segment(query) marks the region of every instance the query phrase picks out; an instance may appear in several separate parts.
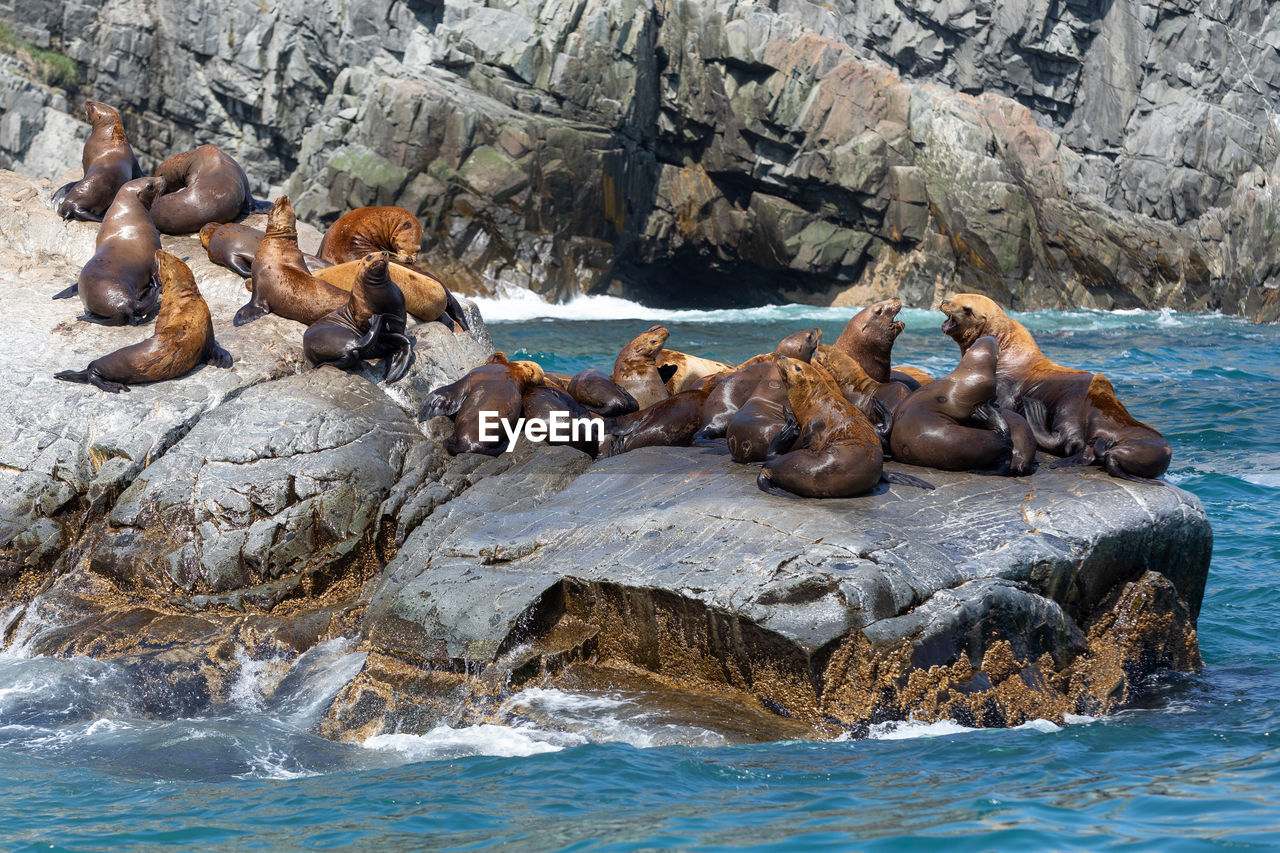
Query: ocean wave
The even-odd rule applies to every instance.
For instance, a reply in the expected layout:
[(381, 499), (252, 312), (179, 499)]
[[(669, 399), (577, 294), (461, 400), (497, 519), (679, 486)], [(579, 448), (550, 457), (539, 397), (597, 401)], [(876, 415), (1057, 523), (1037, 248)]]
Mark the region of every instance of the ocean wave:
[(585, 739), (572, 734), (551, 732), (528, 727), (514, 727), (492, 724), (480, 724), (456, 728), (441, 724), (424, 735), (400, 734), (385, 734), (368, 737), (361, 745), (367, 749), (395, 753), (411, 761), (436, 761), (478, 756), (511, 757), (524, 757), (562, 750), (567, 747), (586, 743)]

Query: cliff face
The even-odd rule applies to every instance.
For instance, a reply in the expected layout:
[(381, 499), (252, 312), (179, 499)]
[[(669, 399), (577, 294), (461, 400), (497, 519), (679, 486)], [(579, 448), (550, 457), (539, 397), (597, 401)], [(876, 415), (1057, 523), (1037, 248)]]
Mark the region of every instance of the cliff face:
[(69, 104), (89, 94), (119, 106), (144, 162), (211, 140), (235, 153), (261, 188), (287, 189), (302, 215), (322, 225), (354, 205), (395, 203), (417, 211), (428, 230), (426, 258), (465, 292), (515, 284), (560, 300), (581, 292), (612, 292), (654, 304), (723, 304), (782, 300), (854, 304), (889, 292), (922, 306), (947, 289), (977, 290), (1016, 308), (1096, 306), (1216, 309), (1270, 321), (1280, 316), (1280, 155), (1280, 10), (1267, 3), (1019, 0), (996, 4), (934, 0), (758, 4), (549, 0), (545, 2), (316, 4), (304, 12), (285, 3), (25, 2), (22, 17), (1, 11), (19, 40), (57, 49), (79, 62), (82, 84), (67, 97), (23, 77), (19, 62), (0, 68), (0, 163), (50, 175), (77, 161), (84, 129), (64, 115)]

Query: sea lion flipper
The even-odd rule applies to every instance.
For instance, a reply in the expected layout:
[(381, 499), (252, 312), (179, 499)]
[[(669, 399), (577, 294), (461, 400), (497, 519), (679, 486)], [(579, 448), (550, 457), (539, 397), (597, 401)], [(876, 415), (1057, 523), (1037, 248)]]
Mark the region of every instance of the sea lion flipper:
[(227, 264), (228, 268), (245, 278), (251, 278), (252, 274), (252, 256), (247, 256), (243, 253), (234, 253), (228, 259)]
[(268, 306), (262, 304), (258, 304), (255, 300), (251, 299), (251, 301), (237, 311), (233, 319), (233, 324), (238, 327), (258, 319), (267, 314), (269, 310)]
[(771, 472), (766, 468), (761, 471), (757, 478), (757, 485), (760, 490), (769, 494), (790, 499), (800, 499), (800, 496), (785, 490), (773, 483), (771, 477)]
[(54, 374), (54, 378), (65, 381), (82, 382), (87, 382), (104, 391), (111, 393), (117, 393), (130, 390), (127, 385), (109, 380), (102, 376), (92, 364), (87, 369), (79, 371), (62, 371)]
[(1151, 485), (1163, 485), (1165, 482), (1157, 478), (1148, 478), (1128, 473), (1121, 466), (1118, 460), (1115, 457), (1107, 455), (1105, 459), (1104, 467), (1108, 474), (1119, 479)]
[(370, 316), (368, 330), (361, 336), (356, 339), (350, 346), (351, 349), (358, 352), (362, 352), (371, 346), (378, 338), (382, 331), (382, 327), (386, 317), (382, 314), (374, 314)]
[(882, 445), (887, 447), (892, 430), (894, 421), (893, 411), (879, 398), (872, 396), (870, 401), (873, 417), (869, 418), (874, 428), (881, 438)]
[(384, 375), (384, 383), (389, 384), (396, 382), (406, 374), (414, 359), (414, 352), (412, 343), (407, 336), (396, 334), (384, 334), (384, 338), (394, 341), (401, 344), (398, 349), (383, 359), (385, 364)]
[(934, 490), (937, 488), (933, 484), (929, 482), (911, 475), (895, 472), (881, 471), (881, 479), (887, 483), (911, 486), (928, 490)]
[(446, 299), (446, 309), (445, 313), (461, 330), (469, 332), (470, 331), (464, 310), (454, 295), (448, 288), (444, 288)]
[(1056, 469), (1070, 467), (1087, 466), (1094, 463), (1095, 459), (1091, 446), (1086, 448), (1072, 455), (1057, 460), (1049, 464), (1049, 469)]
[(784, 425), (770, 442), (766, 450), (766, 460), (770, 460), (791, 450), (800, 434), (800, 426), (791, 409), (787, 407), (784, 411)]
[[(54, 208), (58, 209), (61, 203), (65, 198), (69, 192), (79, 181), (72, 181), (62, 186), (54, 192), (51, 198), (51, 203)], [(68, 218), (64, 216), (63, 218)]]
[(229, 352), (218, 344), (215, 339), (210, 339), (208, 346), (207, 345), (204, 361), (212, 366), (225, 369), (233, 367), (233, 358)]
[(1057, 446), (1060, 437), (1051, 431), (1048, 408), (1042, 400), (1031, 396), (1022, 396), (1019, 407), (1020, 412), (1029, 425), (1038, 446), (1045, 447), (1052, 447)]
[(466, 387), (459, 381), (437, 389), (427, 396), (417, 416), (417, 420), (425, 421), (438, 416), (455, 416), (461, 408)]
[(77, 296), (79, 292), (79, 285), (78, 281), (67, 288), (54, 295), (52, 299), (65, 299)]

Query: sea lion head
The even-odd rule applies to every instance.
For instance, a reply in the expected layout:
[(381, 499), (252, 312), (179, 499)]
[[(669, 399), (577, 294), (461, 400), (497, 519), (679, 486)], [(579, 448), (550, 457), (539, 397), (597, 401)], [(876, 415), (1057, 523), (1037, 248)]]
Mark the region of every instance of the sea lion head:
[(129, 181), (121, 187), (121, 191), (134, 194), (140, 203), (149, 209), (154, 201), (164, 194), (167, 186), (164, 177), (145, 177)]
[(224, 223), (211, 222), (203, 226), (199, 232), (199, 236), (202, 246), (207, 250), (214, 234)]
[(939, 308), (947, 317), (942, 326), (942, 331), (956, 341), (963, 351), (984, 335), (992, 331), (989, 327), (992, 321), (1004, 316), (1004, 312), (993, 300), (979, 294), (964, 293), (954, 295), (942, 302)]
[(903, 305), (899, 298), (889, 298), (873, 304), (864, 309), (858, 316), (862, 318), (862, 330), (865, 338), (870, 342), (887, 350), (891, 348), (898, 335), (905, 329), (905, 322), (895, 320)]
[(522, 391), (530, 387), (545, 384), (545, 375), (541, 366), (531, 361), (515, 361), (508, 364), (513, 379), (522, 385)]
[(162, 297), (167, 304), (172, 304), (172, 300), (176, 297), (186, 293), (197, 292), (193, 274), (187, 264), (179, 258), (172, 254), (163, 250), (157, 250), (154, 256), (156, 273), (162, 285)]
[(402, 220), (396, 225), (392, 238), (392, 244), (396, 251), (397, 255), (396, 259), (408, 263), (413, 263), (421, 246), (421, 227), (415, 227), (417, 220), (411, 221)]
[(388, 265), (391, 258), (391, 253), (383, 251), (366, 254), (361, 260), (357, 275), (366, 287), (380, 287), (392, 282), (388, 273)]
[(88, 121), (96, 127), (102, 124), (115, 124), (120, 122), (120, 115), (117, 110), (107, 104), (87, 99), (83, 106)]
[(811, 358), (821, 339), (821, 331), (817, 327), (790, 335), (782, 339), (775, 351), (777, 355), (808, 362)]
[(296, 236), (296, 214), (287, 195), (282, 195), (274, 201), (272, 209), (268, 214), (267, 229), (267, 234), (271, 236)]
[(509, 364), (508, 358), (505, 352), (499, 350), (491, 354), (488, 359), (486, 359), (485, 364)]
[(634, 354), (647, 358), (655, 358), (663, 348), (670, 334), (662, 325), (654, 325), (641, 335), (631, 341), (627, 346), (633, 349)]
[(778, 373), (789, 389), (802, 389), (812, 384), (815, 375), (809, 373), (811, 369), (807, 363), (799, 359), (786, 356), (778, 356), (775, 361)]

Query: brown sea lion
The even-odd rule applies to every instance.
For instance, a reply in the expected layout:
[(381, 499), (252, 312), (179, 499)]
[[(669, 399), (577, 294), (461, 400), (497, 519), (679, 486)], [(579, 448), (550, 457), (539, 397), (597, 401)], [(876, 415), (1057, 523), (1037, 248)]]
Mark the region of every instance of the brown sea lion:
[(775, 364), (775, 375), (760, 382), (750, 398), (734, 415), (729, 424), (726, 435), (728, 449), (733, 460), (740, 463), (752, 463), (763, 462), (769, 458), (771, 447), (775, 455), (789, 450), (790, 446), (782, 447), (774, 442), (788, 424), (788, 398), (786, 385), (777, 374)]
[[(1034, 464), (1035, 442), (1026, 421), (1013, 412), (1005, 412), (994, 406), (996, 394), (996, 372), (999, 344), (993, 336), (986, 336), (976, 341), (964, 354), (959, 365), (951, 374), (913, 392), (895, 411), (890, 447), (895, 459), (910, 464), (959, 471), (995, 471), (1015, 476), (1030, 474)], [(975, 413), (985, 426), (974, 426)]]
[(669, 331), (660, 325), (654, 325), (645, 332), (633, 339), (622, 349), (613, 366), (611, 380), (632, 395), (642, 410), (670, 396), (663, 379), (659, 372), (656, 359), (669, 336)]
[(814, 366), (794, 358), (778, 357), (779, 371), (787, 387), (789, 409), (793, 413), (795, 438), (792, 450), (767, 460), (757, 480), (760, 489), (776, 495), (827, 498), (852, 496), (866, 492), (881, 480), (932, 489), (932, 485), (915, 477), (883, 471), (883, 456), (880, 438), (866, 417), (831, 387)]
[[(543, 370), (536, 363), (527, 361), (508, 362), (505, 352), (494, 352), (486, 363), (474, 369), (458, 381), (437, 389), (427, 396), (418, 414), (419, 422), (443, 415), (453, 417), (455, 424), (454, 435), (443, 444), (451, 455), (471, 452), (495, 456), (506, 450), (509, 438), (499, 422), (504, 420), (513, 426), (521, 415), (523, 394), (531, 387), (544, 384)], [(491, 432), (496, 438), (482, 439), (480, 412), (493, 413)]]
[(789, 357), (808, 362), (822, 338), (820, 329), (814, 328), (789, 335), (780, 342), (774, 353), (759, 355), (745, 362), (732, 372), (715, 381), (704, 406), (703, 425), (698, 435), (699, 439), (709, 440), (725, 436), (730, 422), (736, 413), (751, 397), (760, 382), (776, 376), (774, 364), (777, 357)]
[(315, 277), (308, 271), (303, 254), (298, 246), (295, 213), (287, 196), (281, 196), (275, 202), (268, 216), (267, 230), (254, 257), (251, 270), (252, 298), (235, 315), (234, 324), (239, 327), (270, 312), (309, 325), (347, 304), (350, 294)]
[[(210, 260), (233, 271), (246, 278), (252, 276), (252, 261), (266, 232), (261, 230), (236, 223), (222, 223), (210, 222), (201, 228), (199, 234), (201, 242)], [(328, 268), (330, 264), (313, 255), (302, 253), (307, 270), (314, 274), (317, 270)]]
[(55, 378), (67, 381), (88, 382), (105, 391), (113, 393), (129, 390), (129, 385), (173, 379), (184, 375), (203, 362), (222, 368), (232, 367), (232, 356), (215, 341), (210, 311), (199, 291), (189, 268), (179, 259), (165, 251), (155, 251), (154, 260), (163, 290), (162, 305), (156, 319), (155, 333), (144, 341), (120, 349), (94, 360), (83, 371), (63, 371), (55, 374)]
[[(391, 277), (399, 287), (405, 298), (407, 312), (419, 320), (426, 322), (438, 321), (452, 329), (467, 329), (465, 316), (455, 298), (439, 279), (420, 267), (393, 259), (389, 269)], [(316, 277), (344, 290), (350, 290), (358, 272), (360, 261), (351, 261), (325, 267), (315, 273)]]
[(904, 322), (894, 320), (902, 307), (901, 299), (891, 298), (869, 305), (849, 320), (833, 346), (856, 359), (869, 376), (877, 382), (899, 381), (914, 391), (920, 384), (919, 375), (931, 380), (929, 376), (916, 368), (897, 369), (891, 368), (891, 356), (893, 344), (906, 326)]
[(709, 388), (688, 390), (659, 401), (650, 407), (615, 419), (613, 425), (605, 430), (608, 434), (600, 444), (600, 453), (604, 456), (614, 456), (643, 447), (658, 446), (689, 446), (701, 425), (701, 413)]
[(304, 355), (316, 366), (330, 365), (342, 369), (354, 367), (366, 359), (382, 358), (384, 362), (384, 381), (389, 384), (403, 377), (410, 367), (413, 356), (412, 341), (405, 335), (406, 314), (404, 297), (390, 275), (387, 251), (369, 254), (360, 262), (361, 268), (345, 305), (327, 314), (309, 326), (303, 336)]
[(942, 302), (940, 309), (947, 317), (941, 329), (958, 343), (963, 354), (980, 338), (992, 334), (999, 342), (1000, 351), (996, 371), (998, 401), (1003, 408), (1023, 412), (1041, 449), (1064, 458), (1049, 467), (1099, 464), (1114, 477), (1145, 482), (1164, 474), (1171, 460), (1171, 447), (1163, 435), (1132, 417), (1119, 400), (1106, 376), (1064, 367), (1046, 358), (1025, 326), (1012, 319), (991, 299), (977, 294), (958, 294)]
[(590, 411), (605, 417), (616, 417), (637, 411), (640, 407), (634, 397), (623, 388), (613, 382), (609, 376), (600, 371), (592, 369), (586, 369), (572, 376), (567, 384), (562, 386), (577, 402)]
[(833, 346), (819, 345), (811, 361), (825, 368), (834, 378), (844, 396), (870, 416), (870, 405), (867, 398), (879, 399), (890, 412), (914, 392), (899, 381), (878, 382), (870, 377), (857, 360)]
[(160, 294), (155, 282), (155, 254), (160, 248), (160, 238), (148, 210), (164, 189), (164, 178), (150, 177), (132, 180), (121, 187), (107, 211), (97, 235), (97, 251), (81, 270), (77, 283), (55, 295), (54, 299), (68, 298), (79, 294), (87, 311), (78, 319), (105, 325), (137, 324), (146, 320), (154, 309)]
[[(541, 419), (551, 425), (554, 418), (562, 418), (567, 423), (576, 422), (581, 423), (592, 419), (590, 412), (564, 390), (554, 385), (545, 384), (531, 386), (523, 393), (521, 416), (527, 419)], [(579, 429), (576, 433), (570, 428), (568, 441), (554, 440), (549, 433), (545, 443), (551, 445), (567, 445), (586, 453), (594, 458), (598, 455), (600, 439), (604, 436), (606, 425), (604, 419), (599, 419), (599, 424), (589, 429)]]
[(325, 231), (319, 250), (319, 257), (335, 265), (357, 260), (372, 252), (387, 251), (397, 260), (408, 263), (413, 262), (420, 248), (423, 234), (421, 223), (411, 212), (399, 207), (387, 206), (383, 207), (362, 207), (344, 214)]
[(155, 174), (166, 179), (166, 193), (152, 206), (152, 217), (161, 233), (176, 235), (197, 233), (206, 224), (212, 222), (229, 222), (243, 214), (253, 212), (257, 207), (244, 171), (234, 159), (213, 145), (205, 145), (171, 157), (157, 167)]
[(126, 137), (120, 114), (113, 108), (97, 101), (86, 101), (84, 105), (86, 116), (91, 125), (91, 132), (82, 152), (83, 179), (65, 184), (53, 194), (52, 201), (59, 215), (67, 220), (101, 221), (119, 189), (127, 182), (145, 176)]
[(696, 382), (705, 377), (719, 373), (732, 371), (733, 367), (722, 362), (691, 355), (674, 350), (664, 349), (659, 352), (656, 360), (660, 374), (669, 393), (675, 394), (688, 389)]

